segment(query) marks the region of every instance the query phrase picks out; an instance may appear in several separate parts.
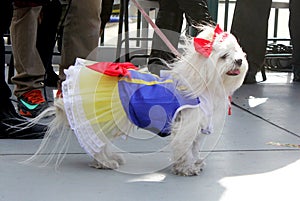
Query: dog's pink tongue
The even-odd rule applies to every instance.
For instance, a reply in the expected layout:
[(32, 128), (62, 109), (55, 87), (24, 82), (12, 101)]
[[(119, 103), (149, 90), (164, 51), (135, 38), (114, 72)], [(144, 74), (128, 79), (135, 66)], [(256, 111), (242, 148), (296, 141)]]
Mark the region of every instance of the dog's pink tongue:
[(240, 74), (240, 70), (238, 69), (233, 69), (235, 70), (231, 70), (226, 73), (229, 75), (239, 75)]

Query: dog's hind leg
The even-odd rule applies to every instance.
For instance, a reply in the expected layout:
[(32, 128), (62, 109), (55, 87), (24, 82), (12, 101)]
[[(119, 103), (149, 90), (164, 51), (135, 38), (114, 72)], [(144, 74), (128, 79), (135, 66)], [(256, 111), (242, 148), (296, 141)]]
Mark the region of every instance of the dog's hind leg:
[(112, 152), (111, 152), (107, 146), (106, 144), (105, 147), (99, 152), (94, 155), (94, 161), (89, 165), (92, 167), (99, 169), (118, 169), (120, 165), (124, 164), (125, 162), (125, 161), (122, 155)]

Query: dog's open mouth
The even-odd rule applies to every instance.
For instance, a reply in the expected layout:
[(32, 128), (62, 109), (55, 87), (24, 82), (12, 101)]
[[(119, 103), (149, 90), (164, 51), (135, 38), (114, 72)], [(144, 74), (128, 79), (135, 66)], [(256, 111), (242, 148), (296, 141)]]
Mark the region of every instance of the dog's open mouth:
[(240, 70), (238, 69), (232, 69), (234, 70), (229, 70), (226, 74), (230, 76), (235, 76), (240, 74)]

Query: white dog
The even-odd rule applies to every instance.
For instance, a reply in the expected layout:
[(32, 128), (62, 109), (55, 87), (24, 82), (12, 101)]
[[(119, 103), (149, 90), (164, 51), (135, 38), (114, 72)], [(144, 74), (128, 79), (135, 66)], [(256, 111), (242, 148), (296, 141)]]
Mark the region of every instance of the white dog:
[(121, 134), (129, 134), (135, 126), (149, 130), (161, 136), (171, 135), (171, 144), (173, 164), (173, 170), (175, 174), (187, 176), (192, 175), (197, 175), (202, 171), (203, 162), (199, 157), (201, 137), (217, 130), (220, 123), (224, 118), (228, 105), (228, 97), (242, 85), (248, 66), (244, 53), (233, 35), (222, 31), (218, 26), (214, 28), (207, 25), (197, 37), (187, 42), (186, 52), (177, 62), (173, 63), (171, 71), (163, 71), (160, 77), (147, 73), (142, 73), (134, 68), (131, 64), (116, 64), (104, 62), (87, 64), (87, 61), (78, 60), (77, 64), (66, 70), (67, 79), (63, 84), (63, 97), (55, 100), (55, 106), (46, 112), (52, 111), (56, 116), (50, 125), (41, 147), (45, 147), (49, 138), (55, 133), (60, 132), (61, 136), (74, 132), (80, 144), (85, 150), (90, 155), (95, 159), (92, 166), (98, 168), (116, 169), (125, 162), (121, 155), (110, 151), (110, 139)]

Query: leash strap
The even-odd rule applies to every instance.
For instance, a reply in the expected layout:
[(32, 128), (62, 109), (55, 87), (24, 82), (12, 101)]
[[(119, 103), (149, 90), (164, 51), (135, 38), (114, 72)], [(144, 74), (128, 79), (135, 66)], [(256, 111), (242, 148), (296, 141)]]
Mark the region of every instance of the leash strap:
[(152, 27), (156, 33), (162, 40), (175, 56), (179, 58), (181, 57), (181, 55), (176, 48), (175, 48), (164, 34), (157, 26), (152, 20), (149, 16), (141, 6), (136, 0), (131, 0), (135, 5), (141, 13), (146, 20)]

